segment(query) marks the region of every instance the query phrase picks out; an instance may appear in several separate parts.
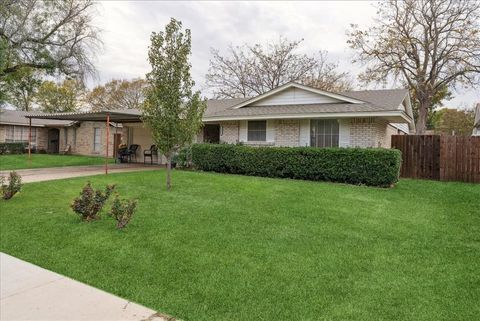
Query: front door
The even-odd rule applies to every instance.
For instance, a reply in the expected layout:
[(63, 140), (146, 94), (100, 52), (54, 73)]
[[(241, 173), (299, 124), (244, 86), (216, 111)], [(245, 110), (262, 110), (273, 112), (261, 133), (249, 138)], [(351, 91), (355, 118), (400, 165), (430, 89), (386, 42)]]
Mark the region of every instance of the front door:
[(49, 153), (58, 154), (59, 152), (59, 129), (54, 128), (50, 128), (48, 131), (48, 151)]
[(216, 124), (206, 124), (204, 127), (203, 131), (204, 135), (204, 142), (207, 143), (213, 143), (218, 144), (220, 141), (220, 125)]
[(116, 158), (117, 156), (118, 151), (118, 147), (121, 143), (121, 140), (122, 134), (114, 134), (113, 139), (114, 137), (113, 144), (113, 157)]

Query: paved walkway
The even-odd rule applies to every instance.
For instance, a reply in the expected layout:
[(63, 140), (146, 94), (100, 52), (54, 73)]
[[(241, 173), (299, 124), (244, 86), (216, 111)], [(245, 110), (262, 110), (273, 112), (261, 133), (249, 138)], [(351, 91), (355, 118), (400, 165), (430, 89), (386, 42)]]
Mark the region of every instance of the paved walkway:
[[(20, 174), (22, 178), (22, 182), (26, 183), (44, 181), (68, 178), (86, 176), (96, 175), (105, 173), (104, 165), (91, 165), (87, 166), (70, 166), (49, 168), (29, 169), (16, 170), (16, 172)], [(153, 170), (163, 168), (163, 166), (155, 165), (131, 164), (109, 164), (109, 173), (115, 173), (139, 171)], [(0, 176), (7, 176), (10, 171), (0, 171)]]
[(152, 310), (145, 307), (76, 281), (0, 252), (0, 320), (4, 321), (11, 320), (54, 320), (63, 321), (67, 320), (124, 321), (163, 321), (174, 320), (156, 313)]

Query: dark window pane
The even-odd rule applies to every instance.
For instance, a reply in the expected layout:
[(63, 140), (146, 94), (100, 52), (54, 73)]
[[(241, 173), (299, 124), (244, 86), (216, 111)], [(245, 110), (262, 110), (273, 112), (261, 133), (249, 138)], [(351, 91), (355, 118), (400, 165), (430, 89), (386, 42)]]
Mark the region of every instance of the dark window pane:
[(248, 133), (247, 137), (248, 141), (266, 141), (266, 121), (249, 121), (248, 124)]
[(330, 147), (332, 146), (331, 135), (328, 135), (328, 134), (324, 136), (325, 142), (324, 147)]
[(332, 147), (338, 147), (339, 145), (339, 136), (337, 135), (333, 135), (332, 138)]

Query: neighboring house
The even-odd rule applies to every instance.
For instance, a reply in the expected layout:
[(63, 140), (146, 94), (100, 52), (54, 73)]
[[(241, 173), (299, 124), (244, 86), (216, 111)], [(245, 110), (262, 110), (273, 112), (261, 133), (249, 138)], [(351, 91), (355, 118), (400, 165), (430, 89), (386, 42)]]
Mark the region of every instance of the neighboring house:
[[(66, 120), (36, 119), (33, 117), (32, 122), (31, 135), (32, 149), (38, 152), (58, 153), (66, 150), (67, 145), (70, 145), (70, 153), (84, 155), (96, 155), (103, 156), (105, 152), (105, 123), (101, 122), (78, 122)], [(32, 112), (1, 109), (0, 114), (0, 142), (21, 142), (28, 143), (29, 137), (29, 120), (24, 116)], [(122, 129), (120, 125), (116, 124), (111, 124), (110, 135), (110, 148), (112, 157), (113, 153), (114, 140), (120, 143)], [(42, 115), (36, 112), (37, 115)]]
[(292, 82), (253, 98), (243, 99), (210, 100), (203, 119), (205, 126), (197, 141), (234, 143), (241, 143), (258, 146), (303, 146), (326, 147), (391, 147), (390, 137), (395, 134), (408, 134), (414, 131), (414, 123), (409, 94), (407, 89), (354, 91), (337, 94), (324, 91)]
[(480, 103), (477, 103), (475, 110), (474, 128), (473, 131), (472, 135), (475, 136), (480, 136)]
[[(382, 147), (389, 148), (391, 144), (391, 135), (400, 134), (409, 134), (415, 130), (409, 94), (407, 89), (354, 91), (337, 94), (294, 83), (289, 83), (278, 88), (253, 98), (246, 98), (215, 100), (208, 100), (207, 107), (203, 118), (204, 126), (196, 138), (195, 142), (226, 143), (241, 143), (254, 146), (302, 146), (325, 147)], [(109, 130), (115, 134), (115, 139), (110, 138), (109, 155), (114, 156), (120, 141), (129, 145), (136, 144), (140, 146), (137, 151), (137, 161), (143, 161), (143, 152), (154, 144), (151, 133), (141, 121), (141, 111), (130, 109), (93, 112), (82, 112), (51, 114), (32, 113), (31, 117), (74, 121), (76, 125), (64, 128), (65, 135), (59, 139), (71, 144), (73, 153), (88, 154), (98, 150), (98, 154), (103, 154), (105, 142), (105, 125), (97, 120), (108, 118), (122, 124), (122, 129)], [(160, 163), (165, 160), (161, 156)]]
[[(32, 148), (36, 150), (41, 150), (57, 154), (60, 146), (60, 131), (66, 127), (71, 126), (72, 122), (68, 121), (43, 119), (32, 119), (31, 138)], [(29, 120), (25, 116), (29, 112), (3, 109), (0, 112), (0, 142), (12, 143), (17, 142), (27, 143), (29, 140), (30, 129), (29, 131)]]

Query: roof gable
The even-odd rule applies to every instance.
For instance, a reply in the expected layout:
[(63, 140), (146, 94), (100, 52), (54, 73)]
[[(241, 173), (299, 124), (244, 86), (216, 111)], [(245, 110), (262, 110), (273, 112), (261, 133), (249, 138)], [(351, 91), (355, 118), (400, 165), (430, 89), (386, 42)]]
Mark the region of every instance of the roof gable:
[(233, 106), (234, 109), (245, 107), (257, 106), (280, 105), (311, 104), (334, 103), (364, 103), (363, 101), (350, 97), (328, 92), (296, 83), (291, 82), (256, 97), (252, 98)]

